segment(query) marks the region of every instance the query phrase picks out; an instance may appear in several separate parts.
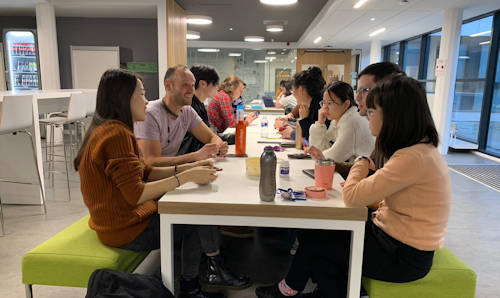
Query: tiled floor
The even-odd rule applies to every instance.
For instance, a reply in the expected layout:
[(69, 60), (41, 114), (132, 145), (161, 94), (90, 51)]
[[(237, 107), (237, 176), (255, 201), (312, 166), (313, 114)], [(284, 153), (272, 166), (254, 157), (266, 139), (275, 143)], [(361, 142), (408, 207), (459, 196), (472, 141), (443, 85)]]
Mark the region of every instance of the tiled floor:
[[(461, 175), (450, 172), (453, 189), (453, 202), (446, 240), (446, 246), (472, 268), (478, 274), (477, 298), (498, 297), (500, 292), (500, 256), (498, 252), (500, 247), (500, 193), (479, 184)], [(21, 281), (21, 264), (22, 256), (31, 249), (88, 213), (82, 201), (77, 173), (71, 172), (72, 200), (67, 203), (67, 192), (64, 174), (56, 175), (55, 190), (49, 188), (48, 195), (47, 215), (42, 215), (40, 207), (7, 205), (4, 210), (6, 235), (0, 238), (0, 297), (24, 297), (24, 286)], [(239, 272), (246, 272), (257, 284), (271, 282), (281, 277), (286, 271), (289, 258), (283, 240), (285, 236), (282, 231), (269, 229), (258, 231), (252, 239), (237, 240), (230, 238), (224, 238), (228, 262)], [(49, 297), (54, 298), (85, 297), (85, 289), (41, 286), (34, 286), (35, 298)], [(491, 164), (495, 162), (470, 154), (452, 153), (445, 158), (449, 164)], [(232, 291), (228, 293), (230, 297), (254, 297), (254, 287), (241, 291)]]

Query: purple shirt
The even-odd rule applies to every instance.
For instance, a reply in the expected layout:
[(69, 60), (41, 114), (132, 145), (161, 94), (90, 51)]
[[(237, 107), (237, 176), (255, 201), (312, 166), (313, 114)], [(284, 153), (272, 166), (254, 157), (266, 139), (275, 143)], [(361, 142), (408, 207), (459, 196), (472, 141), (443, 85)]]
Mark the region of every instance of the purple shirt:
[(159, 99), (154, 101), (150, 101), (147, 106), (147, 116), (145, 122), (134, 122), (134, 132), (137, 139), (154, 140), (159, 140), (161, 144), (161, 152), (162, 156), (176, 156), (182, 142), (187, 131), (190, 131), (202, 122), (202, 120), (191, 106), (184, 106), (179, 113), (178, 118), (174, 120), (170, 118), (163, 104), (162, 99)]

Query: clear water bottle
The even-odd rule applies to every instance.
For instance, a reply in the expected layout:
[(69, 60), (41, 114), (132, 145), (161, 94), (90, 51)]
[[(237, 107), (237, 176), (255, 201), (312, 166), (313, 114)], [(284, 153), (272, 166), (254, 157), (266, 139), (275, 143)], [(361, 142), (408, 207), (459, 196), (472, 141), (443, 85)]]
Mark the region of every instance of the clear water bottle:
[(266, 146), (260, 158), (260, 174), (259, 191), (260, 199), (263, 201), (270, 202), (274, 201), (275, 196), (276, 192), (276, 177), (277, 159), (273, 147), (269, 146)]
[(261, 116), (261, 138), (268, 138), (269, 134), (268, 133), (268, 120), (266, 116)]

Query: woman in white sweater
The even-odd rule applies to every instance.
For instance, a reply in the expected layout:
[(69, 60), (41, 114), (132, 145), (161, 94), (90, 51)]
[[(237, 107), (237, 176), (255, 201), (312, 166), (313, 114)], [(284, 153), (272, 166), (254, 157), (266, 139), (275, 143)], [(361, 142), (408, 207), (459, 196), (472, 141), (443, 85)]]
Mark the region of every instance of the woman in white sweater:
[[(329, 84), (325, 90), (323, 100), (320, 104), (322, 108), (319, 110), (318, 119), (310, 128), (310, 146), (306, 150), (314, 159), (327, 158), (340, 162), (353, 160), (358, 156), (369, 156), (373, 150), (375, 145), (375, 138), (370, 133), (367, 119), (359, 115), (354, 99), (354, 94), (350, 85), (341, 81), (337, 81)], [(326, 119), (332, 120), (328, 129), (325, 124)]]

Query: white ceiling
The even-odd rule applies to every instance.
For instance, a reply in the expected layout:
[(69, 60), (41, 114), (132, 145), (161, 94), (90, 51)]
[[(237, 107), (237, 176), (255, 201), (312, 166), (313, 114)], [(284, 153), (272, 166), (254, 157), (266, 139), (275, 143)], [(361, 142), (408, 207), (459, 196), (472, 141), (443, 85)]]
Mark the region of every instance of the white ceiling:
[[(300, 48), (316, 48), (330, 46), (334, 48), (368, 48), (370, 41), (368, 34), (376, 29), (383, 27), (388, 28), (385, 32), (376, 37), (380, 39), (384, 45), (434, 30), (441, 27), (444, 11), (449, 8), (464, 8), (464, 20), (481, 14), (500, 9), (500, 0), (409, 0), (408, 4), (403, 6), (399, 5), (400, 0), (369, 0), (361, 9), (354, 9), (353, 4), (358, 0), (329, 0), (302, 35), (298, 41), (291, 40), (292, 44)], [(46, 0), (53, 3), (56, 9), (56, 16), (81, 17), (108, 17), (131, 18), (156, 18), (156, 3), (163, 0)], [(35, 15), (35, 4), (44, 0), (0, 0), (0, 15)], [(311, 42), (318, 36), (323, 36), (322, 40), (318, 45)], [(231, 0), (235, 3), (252, 0)], [(316, 0), (299, 0), (299, 2), (312, 1)], [(203, 5), (203, 0), (199, 0), (199, 4)], [(375, 21), (369, 21), (373, 16)], [(229, 46), (230, 42), (224, 42)]]
[[(298, 46), (303, 48), (331, 46), (335, 48), (365, 48), (370, 41), (369, 33), (384, 26), (386, 31), (375, 37), (381, 40), (383, 44), (387, 44), (409, 38), (441, 27), (445, 9), (450, 8), (464, 8), (464, 20), (481, 14), (500, 9), (500, 0), (411, 0), (405, 5), (400, 5), (398, 0), (370, 0), (359, 9), (354, 9), (353, 5), (358, 0), (330, 0), (299, 41)], [(323, 36), (322, 41), (317, 45), (312, 42), (318, 36)], [(370, 18), (375, 18), (375, 21), (370, 21)]]
[(160, 0), (0, 0), (0, 15), (9, 16), (35, 16), (35, 9), (36, 3), (43, 2), (49, 2), (54, 4), (56, 17), (79, 17), (102, 18), (156, 18), (156, 4)]

